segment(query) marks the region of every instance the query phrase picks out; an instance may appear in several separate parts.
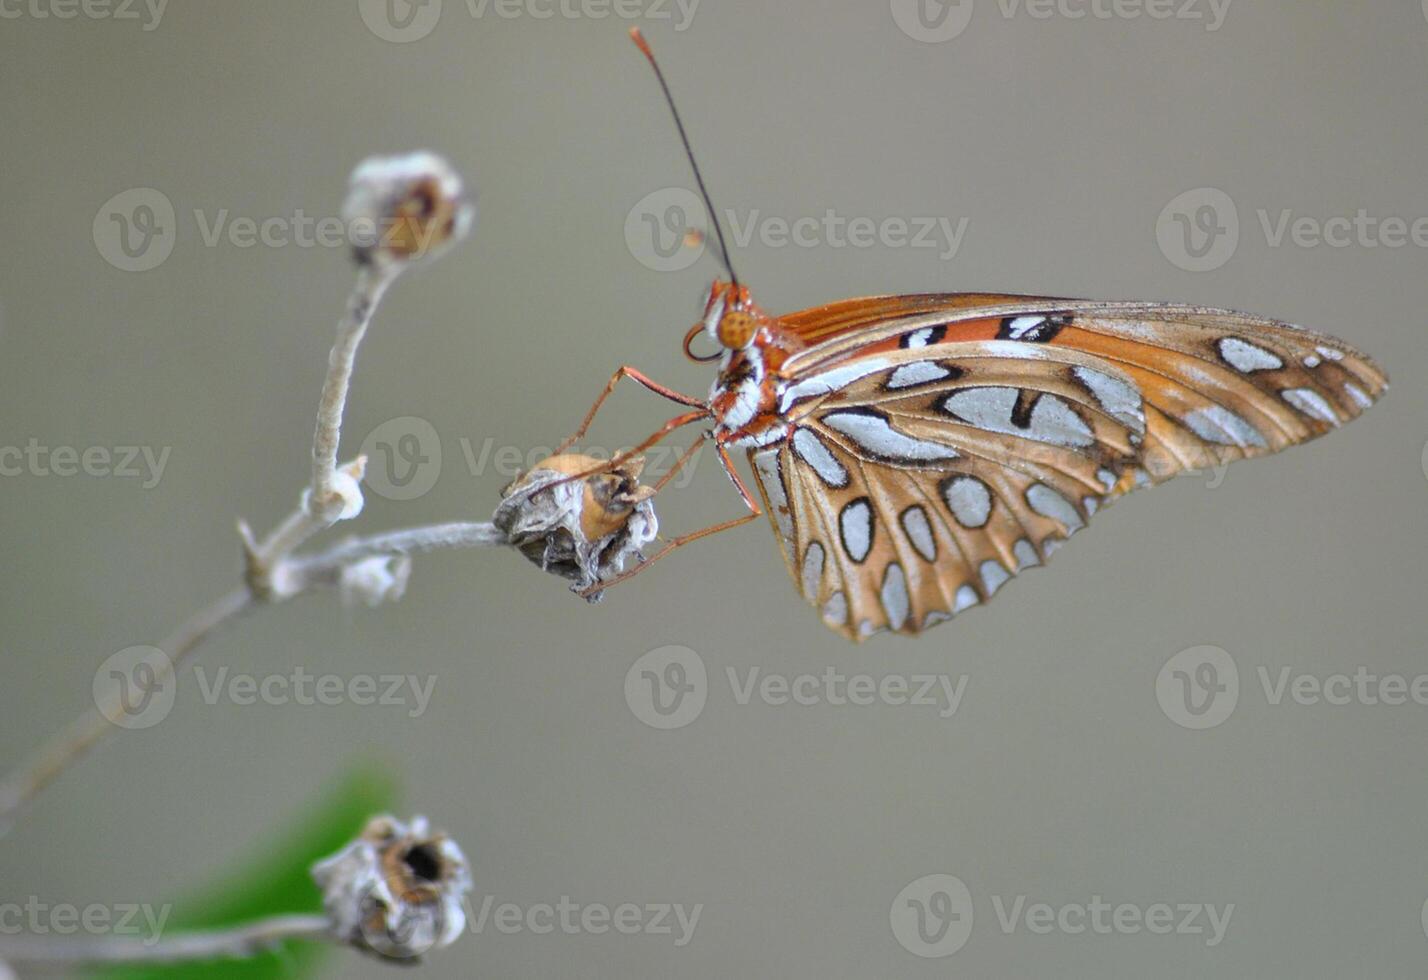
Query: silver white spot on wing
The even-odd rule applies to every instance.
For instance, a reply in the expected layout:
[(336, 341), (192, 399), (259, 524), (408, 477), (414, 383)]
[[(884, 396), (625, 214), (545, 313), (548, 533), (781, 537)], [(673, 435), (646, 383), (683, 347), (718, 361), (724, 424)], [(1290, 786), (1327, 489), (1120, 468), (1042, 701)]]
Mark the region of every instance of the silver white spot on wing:
[(955, 392), (941, 401), (942, 410), (971, 425), (992, 431), (1021, 434), (1012, 424), (1011, 417), (1017, 403), (1019, 392), (1016, 388), (996, 386), (970, 388)]
[(1013, 318), (1008, 325), (1007, 338), (1013, 340), (1021, 340), (1028, 334), (1036, 331), (1046, 323), (1048, 318), (1043, 315), (1033, 315)]
[(1071, 532), (1080, 529), (1084, 523), (1081, 516), (1073, 504), (1059, 493), (1044, 484), (1036, 483), (1026, 491), (1026, 499), (1029, 506), (1040, 515), (1060, 522)]
[(963, 585), (958, 590), (955, 596), (954, 612), (960, 612), (978, 604), (980, 600), (979, 594), (971, 585)]
[(910, 611), (910, 598), (903, 569), (898, 563), (892, 561), (887, 568), (884, 576), (880, 594), (881, 601), (891, 629), (900, 630), (906, 622)]
[(1013, 549), (1013, 553), (1018, 563), (1018, 570), (1024, 569), (1040, 565), (1041, 560), (1033, 544), (1027, 539), (1023, 538), (1017, 541)]
[(755, 454), (753, 462), (768, 498), (774, 521), (781, 536), (789, 549), (794, 549), (794, 532), (791, 512), (778, 458), (780, 454), (775, 450), (766, 450)]
[(852, 560), (857, 563), (865, 561), (871, 550), (875, 529), (874, 525), (875, 519), (870, 503), (867, 498), (858, 498), (845, 505), (839, 516), (840, 533), (844, 549)]
[(1219, 405), (1211, 405), (1187, 413), (1184, 417), (1185, 424), (1199, 437), (1215, 444), (1246, 448), (1253, 447), (1264, 448), (1267, 444), (1263, 435), (1243, 417)]
[(1371, 398), (1361, 388), (1354, 384), (1347, 382), (1344, 386), (1344, 390), (1353, 401), (1361, 408), (1366, 409), (1372, 406), (1373, 402)]
[(801, 571), (802, 575), (802, 587), (805, 596), (816, 601), (824, 570), (825, 553), (821, 544), (815, 541), (810, 543), (805, 553)]
[(904, 343), (905, 348), (921, 348), (927, 346), (931, 342), (936, 328), (923, 328), (908, 335)]
[(900, 519), (904, 530), (909, 540), (922, 558), (929, 562), (935, 561), (937, 556), (937, 546), (933, 529), (922, 506), (912, 505), (903, 512)]
[(827, 486), (834, 488), (845, 488), (849, 482), (849, 472), (818, 436), (806, 428), (800, 427), (795, 429), (792, 440), (793, 449), (800, 459), (809, 466)]
[(915, 439), (894, 429), (886, 418), (878, 414), (856, 411), (834, 411), (822, 417), (823, 424), (849, 438), (860, 448), (874, 457), (893, 462), (921, 463), (951, 460), (959, 457), (957, 451), (944, 444)]
[(1282, 359), (1270, 351), (1236, 337), (1225, 337), (1218, 342), (1218, 349), (1221, 357), (1236, 370), (1246, 374), (1264, 370), (1276, 370), (1284, 367)]
[(1318, 392), (1305, 388), (1283, 390), (1282, 395), (1284, 400), (1301, 412), (1315, 419), (1336, 425), (1340, 422), (1338, 416), (1330, 405)]
[(1312, 369), (1319, 367), (1323, 360), (1316, 354), (1305, 355), (1303, 359), (1304, 366)]
[(1343, 352), (1326, 346), (1319, 346), (1315, 348), (1319, 354), (1327, 360), (1332, 361), (1339, 361), (1343, 360), (1344, 356)]
[(1017, 425), (1013, 417), (1021, 392), (1016, 388), (994, 386), (963, 389), (948, 396), (940, 402), (942, 409), (960, 420), (985, 430), (1019, 436), (1050, 444), (1076, 448), (1092, 445), (1095, 440), (1091, 430), (1066, 402), (1053, 395), (1041, 395), (1033, 405), (1026, 429)]
[(831, 625), (840, 626), (847, 626), (848, 616), (848, 607), (845, 595), (840, 591), (832, 594), (822, 608), (822, 618)]
[(1083, 448), (1095, 444), (1094, 435), (1083, 419), (1062, 399), (1051, 395), (1042, 395), (1035, 403), (1032, 409), (1028, 434), (1038, 441), (1075, 448)]
[(1087, 388), (1105, 412), (1138, 434), (1144, 434), (1146, 425), (1141, 395), (1138, 389), (1128, 382), (1091, 368), (1076, 366), (1073, 372), (1078, 381)]
[(952, 514), (959, 524), (970, 529), (977, 529), (985, 526), (989, 518), (992, 505), (991, 493), (985, 483), (975, 477), (969, 476), (958, 476), (945, 481), (941, 488), (943, 498)]
[(1010, 579), (1011, 575), (1001, 563), (989, 558), (980, 565), (980, 573), (984, 588), (988, 596), (992, 595)]
[(797, 402), (836, 391), (866, 376), (886, 370), (890, 365), (886, 358), (868, 358), (858, 360), (823, 372), (788, 386), (781, 393), (779, 405), (781, 412), (786, 412)]
[(902, 365), (895, 369), (885, 385), (890, 390), (904, 389), (937, 382), (951, 377), (951, 371), (934, 361), (920, 361)]
[(1109, 492), (1114, 489), (1118, 482), (1116, 474), (1108, 469), (1100, 469), (1097, 474), (1097, 477), (1100, 481), (1104, 489)]

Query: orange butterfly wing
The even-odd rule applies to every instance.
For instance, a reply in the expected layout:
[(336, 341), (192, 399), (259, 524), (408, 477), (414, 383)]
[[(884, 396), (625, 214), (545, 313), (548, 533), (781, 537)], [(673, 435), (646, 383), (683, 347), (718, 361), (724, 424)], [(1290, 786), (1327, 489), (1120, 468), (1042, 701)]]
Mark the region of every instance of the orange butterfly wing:
[(1188, 469), (1220, 465), (1309, 440), (1359, 415), (1385, 391), (1388, 379), (1369, 359), (1338, 341), (1262, 318), (1199, 308), (975, 295), (891, 297), (834, 304), (781, 320), (812, 345), (787, 361), (781, 410), (793, 426), (787, 442), (750, 454), (791, 575), (830, 627), (854, 639), (887, 629), (912, 635), (988, 598), (1020, 570), (1043, 562), (1054, 546), (1083, 526), (1097, 509), (1136, 486), (1158, 483)]

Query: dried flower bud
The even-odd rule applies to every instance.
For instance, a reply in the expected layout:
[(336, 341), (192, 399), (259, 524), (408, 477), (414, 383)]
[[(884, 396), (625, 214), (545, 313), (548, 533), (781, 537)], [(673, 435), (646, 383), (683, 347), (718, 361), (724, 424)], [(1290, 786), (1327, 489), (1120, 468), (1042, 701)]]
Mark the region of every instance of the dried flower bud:
[(547, 458), (506, 488), (493, 520), (513, 545), (544, 570), (574, 581), (573, 591), (583, 591), (620, 572), (629, 559), (644, 560), (639, 549), (654, 539), (659, 525), (650, 499), (656, 490), (638, 483), (645, 461), (640, 456), (584, 479), (557, 483), (562, 478), (599, 467), (600, 460), (577, 454), (565, 454)]
[(312, 868), (312, 876), (323, 893), (323, 901), (335, 935), (344, 942), (385, 958), (409, 960), (455, 941), (466, 928), (464, 900), (472, 885), (467, 863), (459, 847), (442, 833), (431, 833), (426, 819), (417, 815), (409, 826), (390, 816), (373, 817), (357, 840)]
[(360, 603), (370, 608), (375, 608), (386, 602), (396, 602), (404, 596), (411, 572), (412, 563), (410, 557), (405, 555), (377, 555), (342, 566), (338, 579), (338, 587), (342, 601), (349, 606)]
[(474, 220), (474, 207), (464, 199), (461, 178), (442, 157), (424, 151), (396, 156), (366, 158), (353, 172), (342, 214), (359, 263), (376, 262), (400, 263), (435, 255), (467, 234)]

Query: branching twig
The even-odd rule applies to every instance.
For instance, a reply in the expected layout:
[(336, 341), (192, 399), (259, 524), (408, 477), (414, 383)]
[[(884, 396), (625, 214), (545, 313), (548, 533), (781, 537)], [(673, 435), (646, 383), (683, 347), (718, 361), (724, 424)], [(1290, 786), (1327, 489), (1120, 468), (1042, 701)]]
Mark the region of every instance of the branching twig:
[(336, 942), (329, 919), (323, 915), (291, 915), (270, 918), (230, 929), (210, 932), (181, 934), (168, 939), (113, 937), (53, 937), (29, 936), (0, 939), (0, 958), (15, 964), (56, 966), (105, 963), (174, 962), (251, 956), (266, 951), (286, 940), (326, 941)]
[[(193, 616), (161, 646), (168, 659), (157, 664), (153, 684), (167, 681), (216, 628), (257, 603), (292, 597), (323, 581), (317, 567), (301, 561), (303, 587), (275, 594), (273, 584), (296, 548), (315, 534), (359, 513), (363, 504), (359, 482), (366, 464), (362, 457), (340, 468), (336, 464), (342, 421), (358, 348), (384, 292), (414, 260), (427, 256), (465, 233), (470, 219), (459, 179), (444, 161), (427, 153), (408, 157), (365, 161), (354, 173), (344, 212), (350, 222), (364, 222), (385, 232), (358, 247), (359, 273), (330, 353), (314, 431), (310, 479), (297, 508), (260, 542), (240, 521), (246, 561), (245, 587), (227, 594)], [(6, 831), (15, 813), (67, 768), (118, 728), (111, 723), (123, 709), (123, 689), (117, 682), (97, 703), (0, 784), (0, 836)]]

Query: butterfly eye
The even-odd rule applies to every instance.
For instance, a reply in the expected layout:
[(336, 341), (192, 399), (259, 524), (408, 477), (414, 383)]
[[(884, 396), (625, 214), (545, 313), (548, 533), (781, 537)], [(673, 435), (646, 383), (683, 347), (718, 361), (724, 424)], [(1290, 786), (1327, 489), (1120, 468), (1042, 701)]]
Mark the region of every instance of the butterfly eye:
[(750, 313), (740, 310), (734, 310), (724, 315), (718, 325), (717, 338), (724, 347), (732, 349), (741, 349), (747, 346), (752, 340), (756, 331), (756, 321)]

